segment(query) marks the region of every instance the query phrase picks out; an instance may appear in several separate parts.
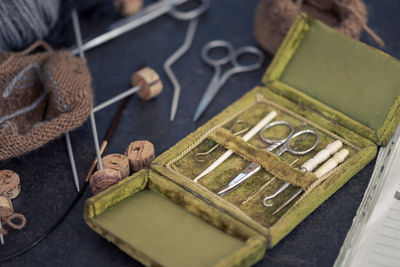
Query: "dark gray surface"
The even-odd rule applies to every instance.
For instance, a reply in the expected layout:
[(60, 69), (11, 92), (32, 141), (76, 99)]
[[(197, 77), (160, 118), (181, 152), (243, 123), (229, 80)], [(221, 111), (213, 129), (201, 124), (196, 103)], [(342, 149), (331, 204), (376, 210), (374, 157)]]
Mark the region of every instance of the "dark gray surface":
[[(200, 60), (201, 46), (210, 40), (219, 39), (229, 40), (237, 47), (244, 45), (256, 45), (252, 34), (253, 14), (258, 1), (219, 0), (212, 2), (211, 10), (201, 19), (192, 48), (173, 68), (183, 88), (175, 122), (171, 123), (169, 117), (172, 89), (162, 70), (163, 61), (183, 42), (187, 24), (165, 16), (87, 53), (87, 58), (93, 78), (93, 86), (97, 104), (129, 88), (130, 75), (141, 62), (145, 62), (159, 72), (165, 84), (164, 92), (155, 100), (144, 102), (133, 96), (124, 113), (122, 119), (106, 153), (122, 152), (131, 140), (147, 139), (154, 143), (157, 155), (163, 152), (218, 113), (260, 82), (262, 75), (273, 57), (267, 54), (263, 69), (249, 73), (234, 76), (217, 96), (198, 123), (190, 122), (197, 104), (212, 74), (211, 69)], [(16, 211), (24, 213), (29, 222), (22, 231), (12, 231), (5, 239), (6, 245), (0, 249), (0, 259), (18, 250), (30, 243), (45, 231), (65, 210), (77, 193), (75, 189), (63, 138), (58, 138), (40, 149), (15, 159), (0, 163), (0, 167), (14, 170), (21, 175), (22, 194), (13, 202)], [(373, 161), (314, 212), (274, 248), (267, 251), (265, 258), (255, 266), (332, 266), (360, 202), (374, 166)], [(95, 233), (86, 225), (82, 217), (84, 200), (91, 195), (89, 189), (75, 208), (60, 226), (37, 246), (22, 256), (2, 264), (2, 266), (141, 266), (137, 262)], [(370, 14), (369, 24), (386, 42), (385, 51), (395, 57), (400, 58), (399, 16), (400, 2), (387, 0), (368, 0), (367, 5)], [(89, 125), (86, 123), (71, 134), (80, 179), (83, 180), (94, 156), (94, 149)], [(108, 13), (106, 3), (100, 11), (83, 13), (82, 22), (85, 36), (101, 31), (103, 26), (115, 18)], [(117, 105), (96, 114), (99, 136), (103, 137)], [(54, 44), (73, 42), (71, 32), (60, 26), (62, 32), (61, 39), (52, 38)], [(363, 41), (372, 42), (368, 36), (364, 36)]]

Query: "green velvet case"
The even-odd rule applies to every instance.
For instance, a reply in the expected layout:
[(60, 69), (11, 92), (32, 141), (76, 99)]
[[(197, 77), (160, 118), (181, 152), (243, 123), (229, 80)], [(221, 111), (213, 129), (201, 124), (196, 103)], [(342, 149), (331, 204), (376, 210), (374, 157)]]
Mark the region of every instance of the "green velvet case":
[[(400, 63), (386, 54), (353, 40), (302, 14), (295, 22), (262, 80), (263, 85), (255, 88), (204, 125), (154, 160), (150, 170), (137, 173), (103, 192), (87, 200), (84, 217), (90, 227), (129, 254), (146, 265), (157, 266), (248, 266), (263, 258), (265, 248), (271, 248), (324, 201), (375, 157), (378, 145), (386, 145), (400, 119), (399, 109)], [(234, 124), (239, 120), (245, 120), (250, 128), (272, 110), (279, 112), (275, 120), (286, 120), (299, 129), (312, 127), (320, 136), (320, 141), (314, 152), (301, 156), (293, 163), (297, 157), (285, 152), (280, 158), (262, 149), (266, 146), (257, 135), (248, 142), (234, 135), (244, 124)], [(350, 152), (346, 161), (319, 179), (312, 173), (303, 173), (298, 167), (335, 139), (340, 139)], [(305, 191), (293, 202), (277, 214), (271, 215), (275, 209), (264, 207), (261, 200), (274, 191), (287, 180), (292, 186), (273, 201), (275, 208), (300, 187)], [(222, 197), (216, 194), (250, 163), (255, 161), (264, 168), (232, 192)], [(227, 150), (233, 150), (234, 154), (214, 170), (196, 183), (192, 180)], [(275, 176), (276, 180), (249, 201), (243, 204), (242, 200)], [(209, 150), (216, 144), (220, 145), (199, 163), (194, 159), (197, 153)], [(276, 127), (267, 132), (270, 137), (283, 135), (284, 128)], [(309, 145), (310, 139), (304, 139), (294, 144), (297, 149)]]

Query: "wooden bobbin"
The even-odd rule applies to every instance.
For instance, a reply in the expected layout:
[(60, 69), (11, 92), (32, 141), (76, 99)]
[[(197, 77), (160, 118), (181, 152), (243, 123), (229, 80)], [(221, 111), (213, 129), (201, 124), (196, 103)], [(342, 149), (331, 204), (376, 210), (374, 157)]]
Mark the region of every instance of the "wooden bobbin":
[(159, 76), (154, 70), (148, 67), (146, 67), (134, 73), (131, 77), (131, 83), (133, 87), (138, 86), (142, 87), (141, 88), (137, 93), (140, 98), (147, 101), (160, 94), (163, 88), (163, 85)]
[(103, 191), (113, 185), (117, 183), (122, 179), (121, 176), (120, 172), (116, 170), (107, 168), (105, 168), (97, 171), (91, 175), (89, 184), (93, 194), (95, 195)]
[(20, 178), (18, 174), (10, 170), (0, 170), (0, 195), (3, 195), (8, 197), (8, 198), (12, 199), (16, 198), (19, 194), (21, 190), (20, 183)]
[(131, 143), (128, 147), (125, 153), (129, 160), (131, 169), (132, 171), (136, 172), (140, 170), (145, 168), (148, 169), (155, 156), (155, 154), (154, 147), (152, 143), (146, 140), (139, 140), (141, 141), (136, 141)]
[[(130, 172), (129, 160), (128, 159), (125, 155), (114, 153), (116, 154), (111, 154), (104, 157), (102, 159), (103, 168), (107, 168), (112, 169), (119, 171), (122, 179), (128, 176), (129, 176)], [(97, 165), (97, 169), (100, 170), (99, 165)]]
[(141, 10), (143, 5), (143, 0), (113, 0), (114, 8), (115, 12), (123, 16), (129, 16), (134, 14)]

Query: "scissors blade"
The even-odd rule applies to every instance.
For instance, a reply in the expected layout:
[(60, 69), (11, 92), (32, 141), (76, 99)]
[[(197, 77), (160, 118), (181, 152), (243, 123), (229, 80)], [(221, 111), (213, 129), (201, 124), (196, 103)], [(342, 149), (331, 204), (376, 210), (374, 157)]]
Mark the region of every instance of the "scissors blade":
[(251, 163), (238, 175), (223, 189), (219, 192), (216, 194), (220, 195), (224, 195), (228, 193), (235, 188), (241, 184), (253, 175), (258, 172), (261, 168), (261, 166), (255, 163)]
[(211, 102), (221, 87), (220, 86), (219, 80), (217, 75), (214, 75), (214, 76), (204, 94), (196, 110), (195, 114), (193, 118), (193, 122), (197, 121), (198, 119), (202, 114)]

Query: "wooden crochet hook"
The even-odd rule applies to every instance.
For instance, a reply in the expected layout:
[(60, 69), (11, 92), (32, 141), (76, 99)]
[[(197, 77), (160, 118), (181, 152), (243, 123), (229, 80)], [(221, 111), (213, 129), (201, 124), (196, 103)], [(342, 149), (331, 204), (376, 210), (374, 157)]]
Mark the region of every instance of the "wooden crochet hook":
[[(268, 114), (260, 121), (248, 132), (243, 136), (243, 140), (247, 142), (249, 140), (256, 134), (267, 124), (273, 120), (277, 115), (277, 112), (274, 110)], [(203, 177), (212, 171), (233, 154), (233, 150), (228, 150), (213, 163), (205, 170), (194, 179), (194, 182), (196, 182)]]

